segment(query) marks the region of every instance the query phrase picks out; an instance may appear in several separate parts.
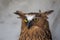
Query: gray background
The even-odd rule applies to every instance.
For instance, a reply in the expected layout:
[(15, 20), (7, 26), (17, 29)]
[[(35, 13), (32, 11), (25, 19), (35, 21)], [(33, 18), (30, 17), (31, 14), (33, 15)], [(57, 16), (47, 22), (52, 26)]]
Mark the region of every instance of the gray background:
[(18, 17), (18, 16), (14, 14), (13, 13), (17, 10), (23, 11), (26, 12), (38, 12), (39, 10), (39, 9), (43, 11), (41, 12), (46, 11), (52, 9), (55, 11), (50, 15), (48, 17), (50, 18), (48, 19), (50, 23), (49, 22), (50, 26), (50, 29), (52, 33), (53, 39), (54, 40), (60, 40), (60, 0), (0, 0), (0, 40), (18, 40), (21, 29), (21, 19), (16, 18)]

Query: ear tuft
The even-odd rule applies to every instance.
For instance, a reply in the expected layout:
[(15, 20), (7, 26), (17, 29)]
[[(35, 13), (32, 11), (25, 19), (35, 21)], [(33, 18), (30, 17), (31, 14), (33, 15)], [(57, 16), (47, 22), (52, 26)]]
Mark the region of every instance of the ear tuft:
[(51, 11), (46, 11), (46, 13), (51, 13), (55, 11), (53, 10), (49, 10)]
[(49, 15), (50, 14), (55, 11), (53, 10), (48, 10), (50, 11), (46, 11), (45, 14)]
[(20, 15), (21, 12), (22, 14), (22, 11), (17, 11), (13, 13), (19, 15)]
[(25, 16), (25, 14), (21, 11), (17, 11), (13, 14), (15, 14), (20, 16), (20, 18), (24, 18)]

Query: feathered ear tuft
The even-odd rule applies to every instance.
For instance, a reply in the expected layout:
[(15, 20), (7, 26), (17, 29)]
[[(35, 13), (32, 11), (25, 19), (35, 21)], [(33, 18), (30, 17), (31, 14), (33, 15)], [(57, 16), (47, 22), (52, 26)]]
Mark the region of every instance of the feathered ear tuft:
[(25, 14), (21, 11), (16, 11), (14, 14), (18, 15), (22, 18), (26, 17), (25, 16)]
[(45, 12), (44, 13), (48, 15), (52, 13), (53, 11), (54, 13), (54, 10), (50, 10)]

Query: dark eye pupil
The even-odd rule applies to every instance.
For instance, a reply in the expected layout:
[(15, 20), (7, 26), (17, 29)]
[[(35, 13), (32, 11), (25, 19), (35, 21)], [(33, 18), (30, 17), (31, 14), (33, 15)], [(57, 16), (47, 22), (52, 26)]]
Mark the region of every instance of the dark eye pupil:
[(34, 19), (37, 20), (37, 18)]
[(33, 21), (38, 21), (40, 19), (38, 18), (34, 18)]
[(24, 22), (27, 23), (29, 21), (26, 19), (24, 19)]

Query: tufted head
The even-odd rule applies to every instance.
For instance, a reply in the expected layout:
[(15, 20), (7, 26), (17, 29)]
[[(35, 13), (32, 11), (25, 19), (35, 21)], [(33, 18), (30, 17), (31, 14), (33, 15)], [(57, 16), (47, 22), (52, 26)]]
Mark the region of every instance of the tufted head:
[(48, 10), (50, 11), (41, 12), (39, 9), (39, 12), (37, 12), (25, 13), (21, 11), (16, 11), (15, 14), (19, 15), (19, 19), (20, 18), (24, 21), (25, 25), (29, 28), (35, 25), (39, 25), (39, 26), (43, 25), (43, 24), (48, 17), (46, 16), (52, 13), (54, 11), (52, 10)]

